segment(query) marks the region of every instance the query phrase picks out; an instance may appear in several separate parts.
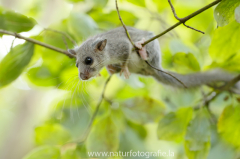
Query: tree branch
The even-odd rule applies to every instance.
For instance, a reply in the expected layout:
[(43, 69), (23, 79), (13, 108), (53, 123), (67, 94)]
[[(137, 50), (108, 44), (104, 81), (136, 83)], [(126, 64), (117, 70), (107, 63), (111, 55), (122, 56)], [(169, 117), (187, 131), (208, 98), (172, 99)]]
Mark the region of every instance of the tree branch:
[(117, 13), (118, 13), (119, 20), (121, 21), (122, 25), (124, 28), (128, 38), (133, 46), (134, 46), (135, 49), (137, 49), (137, 48), (132, 40), (128, 31), (125, 24), (124, 23), (121, 17), (118, 6), (117, 0), (115, 0)]
[(10, 35), (15, 37), (19, 39), (22, 39), (35, 44), (39, 45), (44, 47), (58, 52), (66, 55), (71, 58), (75, 58), (75, 56), (71, 54), (66, 50), (61, 49), (51, 45), (47, 44), (31, 38), (25, 37), (17, 33), (12, 32), (0, 29), (0, 33)]
[(168, 1), (170, 5), (175, 18), (181, 22), (183, 22), (183, 25), (186, 26), (186, 27), (196, 31), (204, 34), (205, 33), (201, 31), (189, 26), (185, 24), (184, 19), (185, 18), (179, 18), (176, 13), (175, 9), (171, 1), (172, 0), (168, 0)]
[[(175, 28), (180, 25), (186, 22), (192, 18), (196, 16), (206, 10), (217, 4), (223, 0), (217, 0), (204, 7), (195, 12), (184, 18), (181, 18), (181, 21), (180, 21), (172, 26), (170, 27), (166, 30), (150, 39), (146, 41), (143, 45), (144, 46), (150, 42), (162, 36)], [(176, 16), (176, 13), (175, 14)]]

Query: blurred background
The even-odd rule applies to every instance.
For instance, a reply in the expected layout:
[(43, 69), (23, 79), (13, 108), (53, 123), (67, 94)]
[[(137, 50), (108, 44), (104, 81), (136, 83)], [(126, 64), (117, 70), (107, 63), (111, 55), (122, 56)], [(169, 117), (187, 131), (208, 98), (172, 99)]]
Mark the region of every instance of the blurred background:
[[(86, 81), (79, 81), (74, 59), (69, 58), (65, 55), (40, 46), (31, 44), (11, 36), (0, 34), (0, 152), (0, 159), (40, 159), (44, 158), (55, 159), (69, 159), (88, 158), (87, 152), (97, 151), (116, 152), (120, 151), (125, 152), (131, 151), (155, 152), (159, 150), (163, 152), (174, 152), (174, 156), (149, 157), (151, 158), (192, 159), (196, 158), (201, 159), (239, 159), (240, 117), (239, 96), (228, 92), (223, 92), (218, 95), (206, 106), (204, 102), (206, 94), (217, 95), (211, 88), (203, 87), (190, 90), (181, 90), (160, 84), (150, 77), (144, 77), (132, 74), (128, 80), (118, 75), (113, 76), (106, 89), (106, 96), (111, 102), (104, 100), (102, 104), (87, 140), (84, 144), (73, 143), (69, 144), (70, 141), (75, 141), (83, 135), (99, 100), (108, 74), (105, 68), (101, 71), (102, 76)], [(21, 34), (62, 49), (75, 48), (73, 40), (79, 45), (90, 36), (121, 26), (115, 7), (115, 0), (0, 0), (0, 28)], [(231, 5), (216, 9), (213, 7), (188, 21), (188, 25), (205, 32), (204, 34), (191, 30), (182, 25), (158, 39), (162, 50), (162, 62), (165, 69), (185, 74), (206, 70), (219, 67), (234, 73), (240, 73), (240, 53), (239, 42), (240, 28), (239, 19), (240, 9), (235, 9), (240, 3), (234, 0)], [(153, 32), (158, 34), (177, 22), (172, 13), (167, 0), (119, 0), (119, 7), (122, 18), (126, 25)], [(184, 17), (212, 2), (211, 0), (172, 0), (179, 17)], [(226, 10), (230, 12), (227, 19), (219, 19), (216, 15)]]

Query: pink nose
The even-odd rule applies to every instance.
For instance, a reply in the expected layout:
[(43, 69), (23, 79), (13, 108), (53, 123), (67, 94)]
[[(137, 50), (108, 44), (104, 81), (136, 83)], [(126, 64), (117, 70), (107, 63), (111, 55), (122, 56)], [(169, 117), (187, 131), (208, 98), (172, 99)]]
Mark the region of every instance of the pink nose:
[(83, 80), (88, 80), (89, 78), (89, 74), (80, 73), (80, 78)]

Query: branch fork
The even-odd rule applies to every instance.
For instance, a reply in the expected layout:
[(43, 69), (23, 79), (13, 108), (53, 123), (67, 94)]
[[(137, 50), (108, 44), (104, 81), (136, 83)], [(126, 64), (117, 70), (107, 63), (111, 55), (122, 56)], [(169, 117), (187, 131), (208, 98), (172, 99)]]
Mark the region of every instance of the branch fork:
[(175, 9), (171, 1), (172, 0), (168, 0), (169, 5), (170, 4), (174, 17), (185, 26), (190, 29), (194, 30), (203, 34), (205, 34), (205, 33), (201, 31), (189, 26), (185, 24), (189, 19), (187, 17), (183, 18), (179, 18), (176, 13)]

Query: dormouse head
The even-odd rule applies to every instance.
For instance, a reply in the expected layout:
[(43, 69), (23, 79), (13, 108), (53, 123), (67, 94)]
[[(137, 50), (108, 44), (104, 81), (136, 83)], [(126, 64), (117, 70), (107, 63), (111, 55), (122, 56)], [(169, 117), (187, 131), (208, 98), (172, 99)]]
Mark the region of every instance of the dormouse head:
[(81, 46), (71, 50), (67, 50), (70, 51), (68, 52), (76, 56), (76, 67), (78, 67), (79, 74), (79, 78), (83, 80), (87, 80), (94, 76), (98, 75), (101, 68), (105, 66), (107, 61), (107, 53), (106, 51), (107, 39), (103, 39), (97, 38), (99, 39), (90, 39), (84, 42)]

